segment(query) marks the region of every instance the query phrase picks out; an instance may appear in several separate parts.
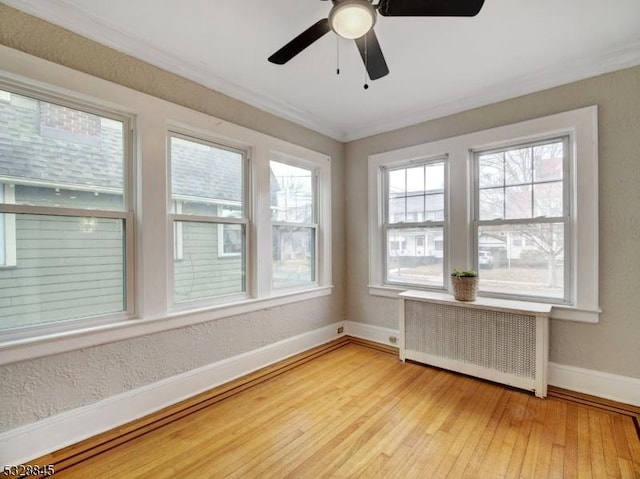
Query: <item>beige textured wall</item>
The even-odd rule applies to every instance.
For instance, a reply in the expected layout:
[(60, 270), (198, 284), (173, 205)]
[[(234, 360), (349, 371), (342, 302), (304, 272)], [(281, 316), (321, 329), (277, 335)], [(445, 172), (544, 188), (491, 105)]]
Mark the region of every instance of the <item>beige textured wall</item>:
[(347, 308), (346, 319), (397, 329), (396, 301), (369, 296), (366, 288), (368, 275), (366, 180), (367, 155), (598, 103), (600, 110), (600, 231), (601, 305), (604, 311), (598, 326), (558, 321), (552, 323), (551, 359), (558, 363), (640, 378), (640, 295), (636, 293), (636, 274), (640, 269), (640, 162), (640, 68), (625, 70), (350, 143), (343, 144), (167, 72), (0, 4), (0, 44), (22, 51), (312, 149), (332, 156), (333, 212), (333, 263), (334, 291), (332, 296), (274, 309), (25, 362), (0, 368), (0, 431), (90, 403), (127, 390), (307, 331), (345, 318), (344, 304)]
[(332, 268), (334, 289), (332, 295), (235, 317), (227, 318), (179, 329), (0, 367), (0, 432), (7, 430), (129, 390), (309, 331), (344, 319), (345, 264), (344, 189), (344, 145), (327, 137), (118, 52), (6, 6), (0, 3), (0, 44), (13, 48), (243, 126), (332, 156)]
[(397, 329), (398, 317), (394, 300), (370, 296), (367, 290), (368, 270), (367, 214), (367, 159), (369, 155), (596, 104), (599, 108), (600, 290), (600, 303), (603, 313), (597, 325), (554, 320), (551, 325), (551, 362), (632, 377), (640, 379), (640, 296), (638, 292), (640, 265), (640, 66), (551, 89), (353, 142), (347, 144), (347, 268), (348, 274), (347, 319)]

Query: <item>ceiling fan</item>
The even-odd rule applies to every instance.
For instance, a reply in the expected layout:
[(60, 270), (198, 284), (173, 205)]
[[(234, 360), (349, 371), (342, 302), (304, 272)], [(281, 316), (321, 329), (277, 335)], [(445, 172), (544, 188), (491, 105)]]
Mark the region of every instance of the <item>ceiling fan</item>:
[(283, 65), (327, 33), (332, 30), (338, 35), (347, 39), (354, 39), (370, 79), (375, 80), (388, 74), (389, 70), (373, 28), (378, 14), (389, 17), (430, 16), (462, 16), (471, 17), (478, 14), (485, 0), (381, 0), (374, 5), (372, 0), (332, 0), (333, 6), (328, 17), (318, 21), (268, 58), (271, 63)]

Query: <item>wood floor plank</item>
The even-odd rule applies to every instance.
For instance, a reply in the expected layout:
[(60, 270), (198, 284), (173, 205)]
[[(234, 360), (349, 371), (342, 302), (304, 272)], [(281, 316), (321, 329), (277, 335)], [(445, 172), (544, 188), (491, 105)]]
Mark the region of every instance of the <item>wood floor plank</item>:
[(403, 363), (387, 351), (374, 350), (362, 344), (345, 344), (283, 373), (275, 372), (266, 380), (210, 400), (207, 406), (56, 473), (56, 478), (68, 479), (92, 477), (155, 478), (191, 477), (196, 478), (385, 478), (419, 479), (428, 478), (537, 478), (640, 477), (640, 441), (631, 416), (615, 404), (600, 408), (590, 406), (587, 400), (572, 401), (569, 393), (543, 400), (528, 393), (422, 365)]
[(577, 473), (579, 478), (592, 478), (591, 465), (591, 460), (590, 456), (591, 450), (591, 438), (588, 419), (589, 409), (580, 407), (578, 410), (578, 419), (577, 423), (578, 431), (578, 462)]

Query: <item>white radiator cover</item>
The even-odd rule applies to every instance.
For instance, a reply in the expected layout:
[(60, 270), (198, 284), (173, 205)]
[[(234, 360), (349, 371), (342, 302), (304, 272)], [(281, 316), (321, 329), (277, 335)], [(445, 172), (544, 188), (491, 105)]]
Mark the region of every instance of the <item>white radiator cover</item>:
[(401, 299), (400, 311), (401, 323), (400, 359), (409, 359), (533, 391), (539, 397), (545, 397), (547, 392), (548, 346), (548, 323), (551, 306), (543, 304), (482, 298), (470, 303), (455, 301), (451, 296), (444, 294), (409, 291), (400, 295)]

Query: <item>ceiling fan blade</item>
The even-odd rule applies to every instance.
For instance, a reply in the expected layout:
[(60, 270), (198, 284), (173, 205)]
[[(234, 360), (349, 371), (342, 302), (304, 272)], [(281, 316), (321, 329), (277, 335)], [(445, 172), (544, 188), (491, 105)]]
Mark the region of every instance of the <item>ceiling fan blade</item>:
[(313, 43), (330, 31), (331, 30), (327, 17), (317, 22), (292, 40), (279, 50), (270, 56), (268, 60), (272, 63), (281, 65), (286, 63)]
[(371, 80), (376, 80), (388, 74), (389, 70), (375, 33), (372, 28), (367, 34), (355, 40), (357, 46)]
[(477, 15), (484, 4), (484, 0), (381, 0), (378, 6), (378, 12), (384, 16), (466, 16), (471, 17)]

